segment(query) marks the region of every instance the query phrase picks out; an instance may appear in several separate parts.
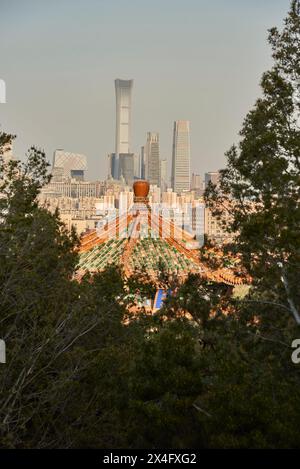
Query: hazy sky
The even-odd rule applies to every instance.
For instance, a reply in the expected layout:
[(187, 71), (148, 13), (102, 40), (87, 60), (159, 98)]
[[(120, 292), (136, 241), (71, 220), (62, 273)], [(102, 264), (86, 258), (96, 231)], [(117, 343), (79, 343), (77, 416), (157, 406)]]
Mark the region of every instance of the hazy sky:
[(115, 119), (114, 78), (134, 79), (132, 151), (139, 152), (148, 131), (159, 131), (161, 144), (161, 156), (171, 160), (173, 120), (186, 119), (191, 120), (191, 142), (192, 170), (200, 174), (225, 166), (224, 152), (237, 140), (242, 121), (259, 94), (260, 75), (271, 65), (270, 49), (267, 43), (267, 29), (275, 25), (280, 26), (289, 8), (290, 0), (0, 0), (0, 78), (5, 80), (7, 88), (7, 104), (0, 104), (0, 122), (3, 130), (18, 134), (14, 152), (20, 158), (31, 144), (44, 148), (50, 161), (56, 148), (87, 154), (89, 167), (88, 176), (93, 180), (107, 175), (107, 153), (114, 151)]

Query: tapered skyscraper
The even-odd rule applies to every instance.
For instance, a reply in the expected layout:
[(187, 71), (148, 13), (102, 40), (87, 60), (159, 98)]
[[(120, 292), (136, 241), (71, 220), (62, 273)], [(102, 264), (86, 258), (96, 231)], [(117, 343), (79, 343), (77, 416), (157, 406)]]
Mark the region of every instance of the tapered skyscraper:
[(175, 192), (179, 193), (186, 190), (190, 190), (190, 132), (189, 121), (181, 120), (174, 122), (173, 137), (172, 160), (172, 172), (171, 179), (172, 187)]
[(127, 80), (115, 79), (116, 103), (116, 134), (115, 151), (116, 155), (130, 153), (131, 141), (131, 95), (133, 83), (133, 80)]

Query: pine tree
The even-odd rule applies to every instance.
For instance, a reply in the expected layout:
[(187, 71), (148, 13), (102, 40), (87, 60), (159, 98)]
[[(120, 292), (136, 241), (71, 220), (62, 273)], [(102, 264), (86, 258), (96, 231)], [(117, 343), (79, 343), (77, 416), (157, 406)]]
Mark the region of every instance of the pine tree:
[(274, 63), (273, 67), (263, 75), (261, 82), (262, 95), (246, 117), (240, 134), (241, 140), (238, 146), (234, 145), (227, 153), (227, 168), (221, 172), (220, 188), (210, 185), (206, 193), (206, 200), (215, 214), (221, 218), (224, 210), (230, 210), (232, 218), (227, 227), (230, 232), (236, 235), (236, 249), (242, 253), (245, 266), (253, 276), (257, 290), (263, 291), (265, 299), (281, 307), (282, 312), (289, 312), (300, 325), (300, 162), (300, 0), (293, 0), (282, 31), (272, 28), (269, 32), (269, 42), (272, 48)]

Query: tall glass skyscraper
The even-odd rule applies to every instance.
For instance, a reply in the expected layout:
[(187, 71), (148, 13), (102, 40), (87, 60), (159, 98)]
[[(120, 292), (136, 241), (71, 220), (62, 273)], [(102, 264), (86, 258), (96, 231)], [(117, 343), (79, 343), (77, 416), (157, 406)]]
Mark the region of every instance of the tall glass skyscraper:
[(173, 137), (172, 160), (172, 169), (171, 182), (174, 192), (180, 193), (186, 190), (190, 190), (190, 130), (189, 121), (184, 120), (174, 121)]
[(131, 96), (133, 84), (133, 80), (127, 80), (115, 79), (116, 105), (116, 134), (115, 151), (116, 155), (130, 153), (131, 141)]
[(147, 132), (147, 141), (145, 147), (146, 160), (147, 164), (146, 177), (151, 185), (155, 185), (159, 186), (159, 170), (160, 170), (159, 166), (160, 162), (159, 153), (159, 134), (156, 132)]

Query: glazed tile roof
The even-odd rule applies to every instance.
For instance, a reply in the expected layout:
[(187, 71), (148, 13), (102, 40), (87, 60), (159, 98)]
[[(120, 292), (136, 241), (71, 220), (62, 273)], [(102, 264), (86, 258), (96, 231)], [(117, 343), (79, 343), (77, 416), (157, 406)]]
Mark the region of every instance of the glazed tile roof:
[[(231, 285), (245, 283), (241, 278), (237, 278), (229, 269), (220, 269), (216, 271), (212, 271), (201, 262), (199, 250), (188, 249), (188, 242), (193, 239), (190, 233), (185, 232), (169, 221), (153, 215), (148, 207), (144, 210), (140, 210), (140, 206), (136, 209), (132, 209), (130, 213), (109, 221), (105, 227), (98, 231), (94, 230), (83, 236), (81, 242), (79, 262), (76, 276), (80, 278), (86, 271), (93, 272), (104, 270), (109, 264), (121, 265), (128, 277), (136, 271), (146, 271), (153, 280), (157, 280), (159, 272), (159, 266), (163, 266), (164, 272), (177, 277), (184, 278), (190, 273), (197, 273), (213, 281), (225, 283)], [(167, 236), (163, 236), (163, 228), (167, 234)]]

